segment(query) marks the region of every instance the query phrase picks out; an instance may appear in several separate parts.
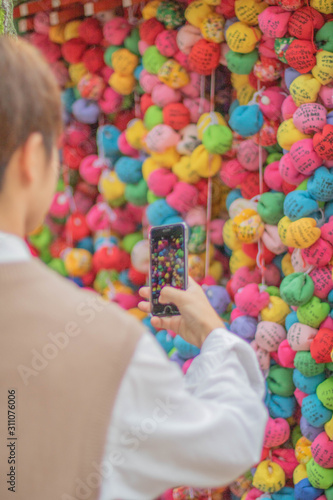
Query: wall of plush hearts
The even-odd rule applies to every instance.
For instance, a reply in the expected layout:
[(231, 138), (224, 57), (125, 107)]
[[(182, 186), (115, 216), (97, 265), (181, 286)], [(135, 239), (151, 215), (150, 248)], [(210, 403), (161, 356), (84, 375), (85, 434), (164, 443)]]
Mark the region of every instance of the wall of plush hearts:
[(44, 11), (34, 15), (34, 30), (26, 37), (44, 53), (62, 88), (65, 129), (62, 151), (63, 167), (57, 190), (46, 223), (28, 238), (33, 252), (55, 271), (115, 302), (145, 323), (168, 354), (185, 372), (199, 350), (168, 331), (154, 331), (148, 318), (138, 310), (138, 288), (146, 283), (149, 261), (147, 235), (149, 226), (185, 221), (190, 228), (189, 251), (189, 274), (203, 285), (211, 303), (233, 333), (252, 345), (267, 383), (266, 403), (269, 417), (265, 435), (261, 462), (227, 489), (205, 492), (184, 487), (165, 494), (164, 499), (209, 498), (292, 500), (333, 500), (333, 286), (332, 275), (333, 253), (333, 0), (198, 0), (183, 2), (154, 0), (146, 3), (141, 12), (107, 13), (50, 27)]

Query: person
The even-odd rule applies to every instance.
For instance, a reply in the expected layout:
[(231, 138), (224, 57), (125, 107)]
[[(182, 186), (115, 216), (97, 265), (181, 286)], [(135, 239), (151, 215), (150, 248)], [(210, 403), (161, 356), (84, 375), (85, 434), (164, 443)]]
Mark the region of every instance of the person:
[[(226, 330), (222, 321), (210, 305), (201, 287), (191, 280), (187, 291), (163, 288), (161, 302), (175, 302), (182, 316), (169, 318), (151, 318), (153, 327), (170, 329), (201, 349), (185, 376), (175, 364), (171, 363), (152, 335), (136, 319), (113, 304), (61, 277), (36, 258), (32, 258), (23, 238), (42, 223), (48, 210), (57, 181), (59, 165), (57, 145), (62, 118), (60, 94), (48, 65), (34, 48), (22, 40), (0, 37), (0, 325), (0, 389), (1, 399), (0, 440), (1, 499), (11, 498), (14, 490), (17, 499), (52, 500), (152, 500), (169, 488), (184, 485), (195, 487), (216, 487), (228, 484), (259, 461), (267, 415), (263, 402), (264, 384), (254, 352), (245, 342)], [(140, 308), (149, 313), (149, 288), (142, 288)]]

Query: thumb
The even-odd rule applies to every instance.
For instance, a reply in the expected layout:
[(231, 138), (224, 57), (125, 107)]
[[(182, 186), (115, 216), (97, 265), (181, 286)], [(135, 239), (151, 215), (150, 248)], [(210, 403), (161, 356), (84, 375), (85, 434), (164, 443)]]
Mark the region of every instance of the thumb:
[(167, 286), (163, 288), (161, 292), (159, 301), (161, 304), (165, 304), (171, 302), (175, 304), (176, 305), (181, 304), (185, 291), (173, 287)]

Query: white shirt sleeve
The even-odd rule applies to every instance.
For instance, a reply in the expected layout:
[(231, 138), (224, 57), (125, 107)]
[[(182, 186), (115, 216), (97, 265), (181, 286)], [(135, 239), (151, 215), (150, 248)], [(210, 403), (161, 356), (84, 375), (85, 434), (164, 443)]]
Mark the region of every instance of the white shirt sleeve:
[(169, 488), (186, 485), (194, 487), (210, 488), (227, 485), (259, 461), (267, 415), (262, 399), (264, 395), (264, 382), (253, 350), (243, 340), (223, 329), (217, 329), (211, 333), (204, 343), (200, 355), (196, 357), (185, 377), (177, 365), (171, 363), (151, 334), (146, 333), (139, 343), (119, 389), (108, 433), (103, 463), (108, 473), (103, 475), (100, 500), (152, 500)]

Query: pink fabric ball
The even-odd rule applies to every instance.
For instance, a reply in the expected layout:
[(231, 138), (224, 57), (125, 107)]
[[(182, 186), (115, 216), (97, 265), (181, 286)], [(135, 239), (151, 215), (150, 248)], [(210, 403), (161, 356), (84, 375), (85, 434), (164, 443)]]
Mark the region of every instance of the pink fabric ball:
[(182, 95), (183, 93), (186, 97), (195, 98), (200, 96), (200, 76), (199, 74), (194, 72), (190, 72), (189, 74), (190, 78), (190, 82), (185, 86), (184, 85), (181, 89)]
[(196, 42), (200, 40), (202, 37), (200, 29), (194, 26), (188, 24), (179, 29), (177, 36), (177, 44), (179, 48), (184, 54), (189, 55), (193, 46), (194, 46)]
[(326, 118), (327, 112), (325, 107), (320, 104), (316, 103), (307, 103), (300, 106), (295, 112), (293, 116), (293, 121), (296, 128), (305, 134), (311, 134), (322, 131), (323, 128), (326, 123)]
[(289, 120), (287, 119), (293, 118), (293, 116), (297, 109), (298, 109), (291, 95), (290, 95), (284, 99), (281, 109), (282, 115), (283, 120)]
[(264, 174), (264, 180), (268, 187), (271, 189), (278, 191), (282, 191), (283, 179), (280, 173), (279, 168), (279, 161), (275, 161), (267, 166), (265, 169)]
[(199, 193), (197, 188), (195, 186), (188, 184), (184, 182), (178, 182), (175, 187), (171, 194), (167, 196), (166, 200), (169, 205), (180, 213), (185, 213), (197, 205)]
[(137, 158), (139, 157), (139, 153), (137, 149), (133, 148), (127, 141), (125, 132), (122, 132), (118, 139), (118, 147), (121, 153), (127, 156), (129, 156), (133, 158)]
[(284, 180), (288, 183), (293, 185), (297, 185), (297, 186), (307, 178), (307, 176), (300, 173), (295, 167), (291, 157), (291, 153), (287, 153), (280, 159), (279, 166), (279, 171), (282, 178)]
[(317, 334), (318, 330), (307, 325), (299, 323), (294, 323), (289, 329), (287, 335), (288, 342), (291, 348), (295, 351), (309, 351), (312, 341)]
[(204, 98), (205, 99), (197, 98), (192, 99), (188, 98), (185, 98), (183, 102), (184, 104), (189, 110), (190, 111), (191, 123), (197, 123), (200, 117), (203, 113), (205, 113), (209, 112), (210, 108), (210, 104), (208, 100)]
[(146, 70), (142, 70), (140, 74), (139, 81), (140, 85), (146, 94), (151, 94), (155, 86), (160, 83), (160, 81), (156, 75), (149, 74)]
[[(301, 174), (306, 176), (310, 176), (316, 169), (322, 165), (322, 160), (315, 151), (314, 148), (312, 139), (303, 139), (298, 141), (291, 146), (290, 152), (281, 159), (282, 161), (287, 155), (286, 159), (288, 163), (290, 159), (294, 168)], [(294, 184), (294, 182), (288, 181), (289, 183)], [(297, 179), (297, 176), (294, 178)]]
[(169, 148), (176, 146), (180, 139), (180, 135), (176, 132), (169, 126), (164, 124), (159, 124), (149, 131), (145, 139), (147, 146), (151, 151), (156, 152), (163, 152)]
[(281, 115), (281, 108), (283, 103), (285, 99), (285, 95), (281, 94), (281, 89), (277, 87), (272, 87), (265, 90), (262, 95), (259, 101), (259, 107), (262, 112), (268, 119), (273, 120), (278, 120)]
[(80, 165), (79, 170), (81, 176), (87, 183), (92, 185), (97, 186), (102, 172), (105, 168), (106, 170), (109, 166), (109, 161), (101, 158), (96, 155), (89, 155), (83, 159)]
[(155, 44), (157, 48), (161, 54), (167, 57), (172, 57), (178, 52), (177, 37), (177, 31), (173, 30), (164, 30), (156, 36)]
[(284, 367), (287, 368), (295, 368), (294, 364), (294, 360), (296, 355), (296, 351), (295, 351), (291, 348), (287, 339), (284, 339), (281, 343), (278, 348), (278, 354), (279, 364)]
[(106, 114), (110, 114), (118, 111), (122, 103), (123, 97), (110, 87), (107, 87), (104, 92), (101, 98), (98, 102), (98, 104), (102, 111)]
[(161, 83), (157, 83), (153, 88), (151, 95), (153, 103), (158, 106), (162, 108), (171, 103), (181, 102), (181, 92), (166, 85)]
[[(259, 146), (252, 141), (250, 138), (241, 142), (237, 150), (237, 159), (246, 170), (251, 171), (259, 171)], [(263, 148), (262, 156), (263, 165), (267, 157), (267, 152)]]
[(125, 18), (119, 17), (115, 17), (109, 21), (104, 25), (103, 30), (104, 38), (108, 45), (118, 45), (116, 46), (122, 45), (126, 37), (130, 34), (131, 28), (130, 24)]
[(110, 224), (112, 217), (112, 209), (104, 202), (100, 202), (91, 207), (89, 211), (86, 216), (86, 220), (89, 228), (94, 232), (108, 229), (110, 228)]
[(268, 306), (270, 299), (269, 295), (266, 291), (261, 292), (257, 284), (251, 283), (246, 285), (242, 290), (238, 291), (235, 295), (235, 303), (238, 308), (245, 314), (253, 317), (257, 317), (262, 309)]
[(170, 194), (174, 187), (178, 181), (178, 177), (169, 170), (165, 168), (161, 168), (154, 171), (150, 174), (147, 183), (150, 190), (157, 196), (165, 198), (169, 194)]

